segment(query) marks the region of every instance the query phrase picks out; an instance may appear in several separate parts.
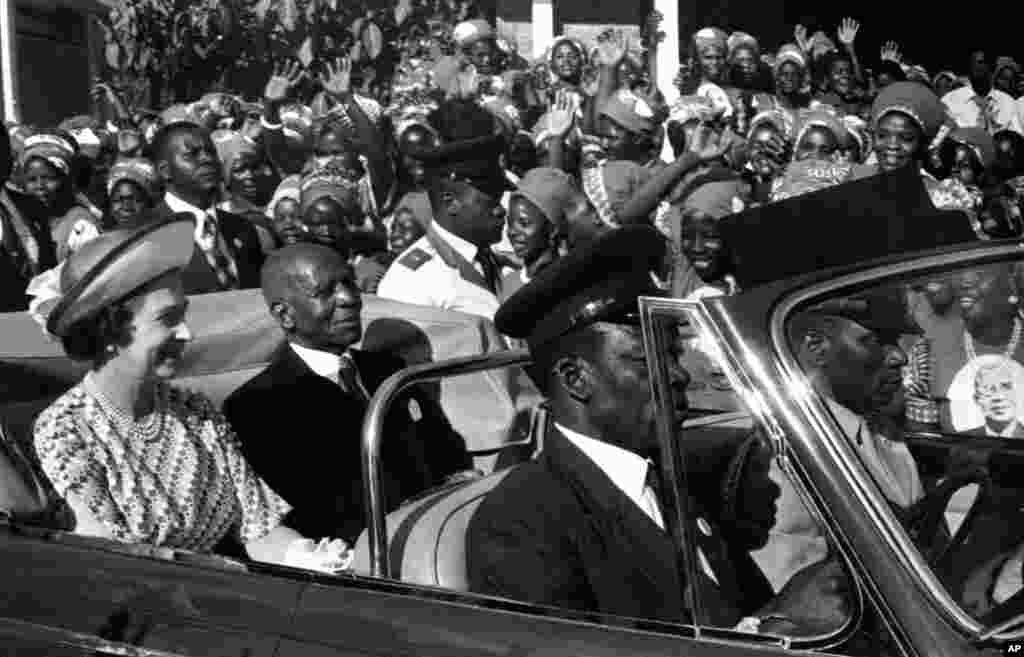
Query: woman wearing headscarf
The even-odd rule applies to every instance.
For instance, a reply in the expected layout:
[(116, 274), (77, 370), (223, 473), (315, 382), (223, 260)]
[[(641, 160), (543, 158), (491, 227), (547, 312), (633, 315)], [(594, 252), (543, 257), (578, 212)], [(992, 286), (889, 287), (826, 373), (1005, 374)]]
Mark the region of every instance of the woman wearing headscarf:
[(559, 169), (543, 167), (532, 169), (522, 178), (511, 196), (507, 224), (507, 232), (514, 254), (524, 264), (521, 269), (506, 274), (501, 287), (502, 300), (506, 299), (537, 275), (542, 270), (556, 261), (564, 253), (567, 230), (565, 215), (567, 207), (579, 193), (570, 176)]
[(269, 158), (261, 145), (252, 139), (233, 131), (214, 133), (213, 139), (223, 171), (224, 191), (223, 201), (218, 205), (219, 209), (244, 217), (254, 225), (264, 252), (269, 252), (277, 246), (271, 222), (267, 221), (266, 214), (267, 205), (272, 197), (278, 182)]
[(677, 244), (681, 253), (692, 267), (700, 281), (700, 286), (681, 295), (684, 299), (695, 300), (710, 296), (732, 295), (739, 291), (731, 270), (732, 257), (718, 230), (717, 224), (720, 219), (745, 209), (745, 187), (740, 177), (736, 176), (731, 179), (705, 182), (699, 179), (692, 182), (691, 189), (682, 202), (675, 206), (676, 214), (671, 220), (673, 242)]
[(937, 207), (962, 208), (965, 189), (955, 182), (942, 184), (926, 170), (925, 166), (929, 161), (929, 153), (941, 127), (946, 133), (946, 112), (940, 100), (930, 89), (921, 84), (910, 82), (896, 82), (884, 88), (877, 96), (872, 107), (872, 120), (875, 138), (874, 149), (875, 164), (863, 167), (862, 171), (868, 175), (909, 166), (919, 171)]
[(22, 189), (42, 205), (45, 219), (49, 223), (58, 261), (62, 261), (82, 245), (100, 234), (102, 227), (93, 213), (77, 200), (73, 179), (73, 164), (77, 150), (72, 138), (65, 133), (54, 132), (35, 134), (25, 140), (25, 145), (19, 160), (19, 178)]
[(794, 137), (797, 114), (801, 110), (813, 108), (819, 103), (813, 102), (810, 93), (809, 66), (807, 55), (795, 44), (787, 44), (781, 47), (775, 58), (774, 68), (775, 84), (775, 95), (771, 97), (771, 106), (759, 108), (760, 111), (772, 109), (778, 111), (784, 116), (788, 136)]
[(61, 268), (48, 272), (32, 310), (48, 333), (60, 339), (69, 357), (91, 363), (86, 377), (47, 408), (34, 423), (34, 444), (43, 470), (75, 515), (75, 532), (111, 540), (206, 553), (227, 548), (232, 540), (256, 560), (335, 573), (351, 562), (349, 548), (340, 540), (315, 544), (281, 522), (290, 508), (249, 466), (229, 425), (207, 397), (172, 387), (168, 382), (177, 372), (191, 333), (185, 320), (187, 305), (180, 274), (194, 255), (192, 220), (177, 217), (135, 229), (115, 229), (98, 237), (67, 258)]
[(134, 225), (144, 213), (154, 207), (160, 197), (157, 174), (154, 165), (149, 160), (140, 158), (122, 158), (115, 162), (110, 172), (108, 180), (108, 214), (115, 226)]
[(794, 144), (794, 162), (812, 159), (831, 161), (837, 160), (840, 152), (846, 148), (849, 136), (845, 126), (841, 119), (832, 111), (824, 109), (801, 111), (796, 119)]
[(762, 94), (766, 96), (771, 94), (774, 90), (770, 68), (762, 60), (761, 48), (756, 38), (749, 34), (737, 31), (732, 33), (727, 40), (729, 75), (730, 85), (735, 88), (758, 96)]
[(750, 187), (750, 204), (760, 204), (770, 202), (776, 179), (782, 175), (792, 158), (792, 143), (787, 134), (786, 116), (777, 110), (770, 110), (757, 114), (751, 122), (751, 127), (747, 135), (747, 151), (746, 161), (740, 173)]
[(14, 155), (9, 134), (5, 131), (0, 136), (0, 312), (13, 312), (27, 310), (26, 288), (33, 277), (57, 265), (56, 255), (49, 225), (44, 220), (42, 208), (29, 197), (11, 188), (7, 183), (14, 169)]

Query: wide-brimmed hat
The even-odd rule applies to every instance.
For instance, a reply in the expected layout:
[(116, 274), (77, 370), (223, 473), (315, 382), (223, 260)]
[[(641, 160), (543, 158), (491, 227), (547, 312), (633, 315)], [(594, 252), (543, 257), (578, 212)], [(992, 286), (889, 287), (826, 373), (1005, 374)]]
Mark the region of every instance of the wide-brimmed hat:
[(49, 333), (63, 337), (76, 323), (93, 316), (104, 308), (124, 298), (143, 285), (171, 271), (186, 268), (194, 253), (194, 217), (187, 213), (180, 213), (164, 221), (154, 221), (136, 228), (111, 230), (86, 243), (63, 263), (60, 275), (60, 295), (47, 315), (46, 326)]
[(934, 137), (945, 120), (946, 112), (942, 103), (931, 89), (917, 82), (894, 82), (882, 90), (875, 99), (871, 113), (873, 122), (876, 127), (879, 121), (886, 115), (892, 112), (899, 112), (909, 117), (918, 125), (926, 139)]

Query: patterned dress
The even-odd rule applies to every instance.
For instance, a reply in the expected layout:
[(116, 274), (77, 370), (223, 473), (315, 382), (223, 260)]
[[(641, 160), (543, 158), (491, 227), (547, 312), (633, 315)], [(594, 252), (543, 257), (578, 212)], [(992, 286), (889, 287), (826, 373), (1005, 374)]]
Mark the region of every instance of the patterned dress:
[(209, 553), (230, 530), (243, 543), (260, 539), (281, 523), (290, 506), (259, 478), (244, 458), (237, 440), (224, 418), (206, 397), (160, 383), (157, 390), (157, 413), (162, 414), (163, 430), (151, 443), (124, 437), (100, 403), (79, 383), (46, 409), (37, 420), (34, 432), (35, 446), (43, 469), (61, 497), (73, 492), (117, 540)]

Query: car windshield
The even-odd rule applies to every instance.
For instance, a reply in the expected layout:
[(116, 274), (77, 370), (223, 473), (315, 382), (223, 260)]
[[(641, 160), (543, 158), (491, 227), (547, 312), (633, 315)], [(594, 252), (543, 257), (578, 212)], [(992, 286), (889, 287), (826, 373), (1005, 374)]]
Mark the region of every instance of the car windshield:
[(880, 491), (926, 561), (956, 603), (983, 625), (990, 626), (1024, 611), (1022, 573), (1024, 555), (1024, 419), (1024, 320), (1022, 316), (1024, 262), (949, 267), (925, 276), (916, 276), (813, 299), (784, 319), (791, 354)]

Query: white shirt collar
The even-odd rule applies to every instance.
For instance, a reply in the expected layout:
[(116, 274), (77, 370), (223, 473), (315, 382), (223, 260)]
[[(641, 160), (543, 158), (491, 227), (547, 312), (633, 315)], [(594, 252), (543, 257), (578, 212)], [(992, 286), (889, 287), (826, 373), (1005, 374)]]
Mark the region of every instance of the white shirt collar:
[(289, 343), (291, 348), (315, 374), (327, 379), (336, 384), (339, 382), (338, 373), (340, 366), (340, 356), (336, 354), (306, 347), (293, 343)]
[(558, 423), (553, 424), (578, 448), (599, 467), (624, 494), (638, 506), (644, 509), (643, 492), (646, 484), (647, 470), (650, 464), (648, 460), (636, 454), (610, 444), (587, 437)]
[(191, 213), (195, 218), (196, 223), (195, 234), (195, 239), (198, 243), (203, 239), (206, 219), (207, 220), (207, 212), (215, 212), (215, 207), (204, 210), (195, 206), (180, 198), (172, 192), (165, 192), (164, 201), (173, 212), (178, 213)]
[(476, 246), (464, 239), (447, 230), (436, 221), (432, 223), (438, 235), (458, 252), (462, 257), (471, 262), (476, 258), (477, 250)]
[(1019, 423), (1015, 421), (1010, 423), (1000, 432), (993, 431), (986, 421), (985, 426), (984, 424), (986, 436), (991, 437), (1013, 438), (1015, 437), (1014, 433)]
[(520, 275), (520, 279), (523, 284), (527, 284), (531, 281), (531, 277), (528, 275), (525, 265), (519, 271)]
[(845, 434), (852, 440), (856, 439), (863, 423), (863, 418), (858, 414), (839, 403), (833, 399), (825, 397), (825, 401), (827, 406)]

